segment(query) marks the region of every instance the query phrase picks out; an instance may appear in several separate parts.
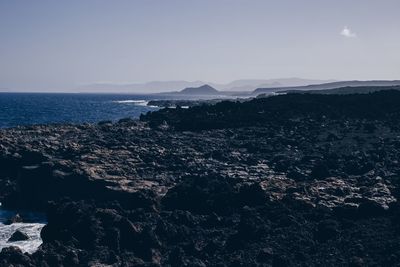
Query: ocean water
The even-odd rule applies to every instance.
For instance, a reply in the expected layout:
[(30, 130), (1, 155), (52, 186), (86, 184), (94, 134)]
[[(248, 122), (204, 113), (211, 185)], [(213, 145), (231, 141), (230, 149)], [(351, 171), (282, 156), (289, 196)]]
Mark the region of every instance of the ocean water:
[(156, 107), (150, 107), (146, 105), (149, 100), (156, 99), (162, 99), (164, 96), (148, 95), (134, 95), (112, 94), (85, 94), (43, 93), (0, 93), (0, 128), (13, 127), (23, 125), (43, 124), (52, 123), (93, 123), (104, 120), (110, 120), (115, 121), (119, 119), (128, 117), (137, 118), (143, 113), (156, 110)]

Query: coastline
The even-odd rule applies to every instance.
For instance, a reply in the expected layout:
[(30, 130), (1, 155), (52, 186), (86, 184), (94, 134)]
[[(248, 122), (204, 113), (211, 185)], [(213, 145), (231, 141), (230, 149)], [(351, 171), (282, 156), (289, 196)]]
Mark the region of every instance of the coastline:
[[(7, 207), (44, 210), (49, 220), (41, 234), (44, 244), (31, 256), (15, 249), (4, 249), (0, 254), (0, 264), (85, 266), (99, 264), (119, 266), (170, 266), (263, 265), (333, 265), (349, 263), (356, 265), (390, 265), (400, 259), (399, 250), (388, 249), (400, 240), (396, 224), (400, 217), (398, 202), (400, 168), (398, 164), (400, 130), (396, 102), (400, 97), (399, 92), (383, 92), (364, 96), (334, 96), (288, 95), (239, 103), (225, 102), (212, 106), (202, 106), (186, 109), (165, 109), (142, 116), (141, 121), (125, 120), (115, 123), (68, 125), (47, 125), (0, 129), (1, 202)], [(382, 109), (377, 113), (369, 99), (375, 99)], [(238, 117), (236, 109), (245, 115)]]

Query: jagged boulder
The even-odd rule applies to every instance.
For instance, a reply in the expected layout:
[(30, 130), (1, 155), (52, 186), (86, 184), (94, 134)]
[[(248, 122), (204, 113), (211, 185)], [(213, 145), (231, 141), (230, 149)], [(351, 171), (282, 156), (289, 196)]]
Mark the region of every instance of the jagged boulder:
[(8, 242), (24, 241), (29, 239), (29, 236), (28, 235), (24, 233), (19, 230), (16, 230), (8, 240)]
[(16, 214), (10, 218), (6, 220), (8, 221), (5, 222), (6, 225), (10, 225), (14, 223), (19, 223), (23, 222), (23, 219), (18, 213)]

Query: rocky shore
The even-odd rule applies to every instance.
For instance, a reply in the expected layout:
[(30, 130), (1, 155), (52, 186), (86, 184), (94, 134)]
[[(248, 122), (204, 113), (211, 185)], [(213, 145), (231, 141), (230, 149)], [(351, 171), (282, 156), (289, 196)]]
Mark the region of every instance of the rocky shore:
[(227, 102), (184, 109), (165, 109), (142, 116), (140, 121), (125, 119), (115, 123), (72, 125), (41, 125), (0, 130), (0, 201), (6, 207), (46, 211), (48, 223), (41, 232), (43, 243), (34, 254), (24, 254), (16, 247), (4, 248), (0, 254), (0, 266), (322, 266), (395, 266), (400, 261), (400, 207), (398, 203), (400, 184), (400, 91), (384, 91), (366, 95), (285, 95), (253, 100), (241, 103)]

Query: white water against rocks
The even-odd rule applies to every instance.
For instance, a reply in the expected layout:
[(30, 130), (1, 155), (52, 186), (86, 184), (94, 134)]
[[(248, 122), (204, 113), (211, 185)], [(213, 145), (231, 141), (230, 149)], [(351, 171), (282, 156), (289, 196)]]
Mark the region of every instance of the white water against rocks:
[[(31, 253), (35, 252), (42, 243), (42, 240), (40, 236), (40, 232), (46, 223), (44, 215), (39, 213), (27, 212), (19, 212), (19, 213), (25, 222), (19, 222), (8, 225), (5, 224), (6, 221), (14, 216), (18, 212), (6, 210), (0, 210), (0, 250), (6, 247), (15, 246), (20, 248), (24, 252)], [(10, 242), (8, 241), (12, 234), (18, 230), (27, 235), (29, 238), (28, 240), (20, 241), (16, 241)]]

